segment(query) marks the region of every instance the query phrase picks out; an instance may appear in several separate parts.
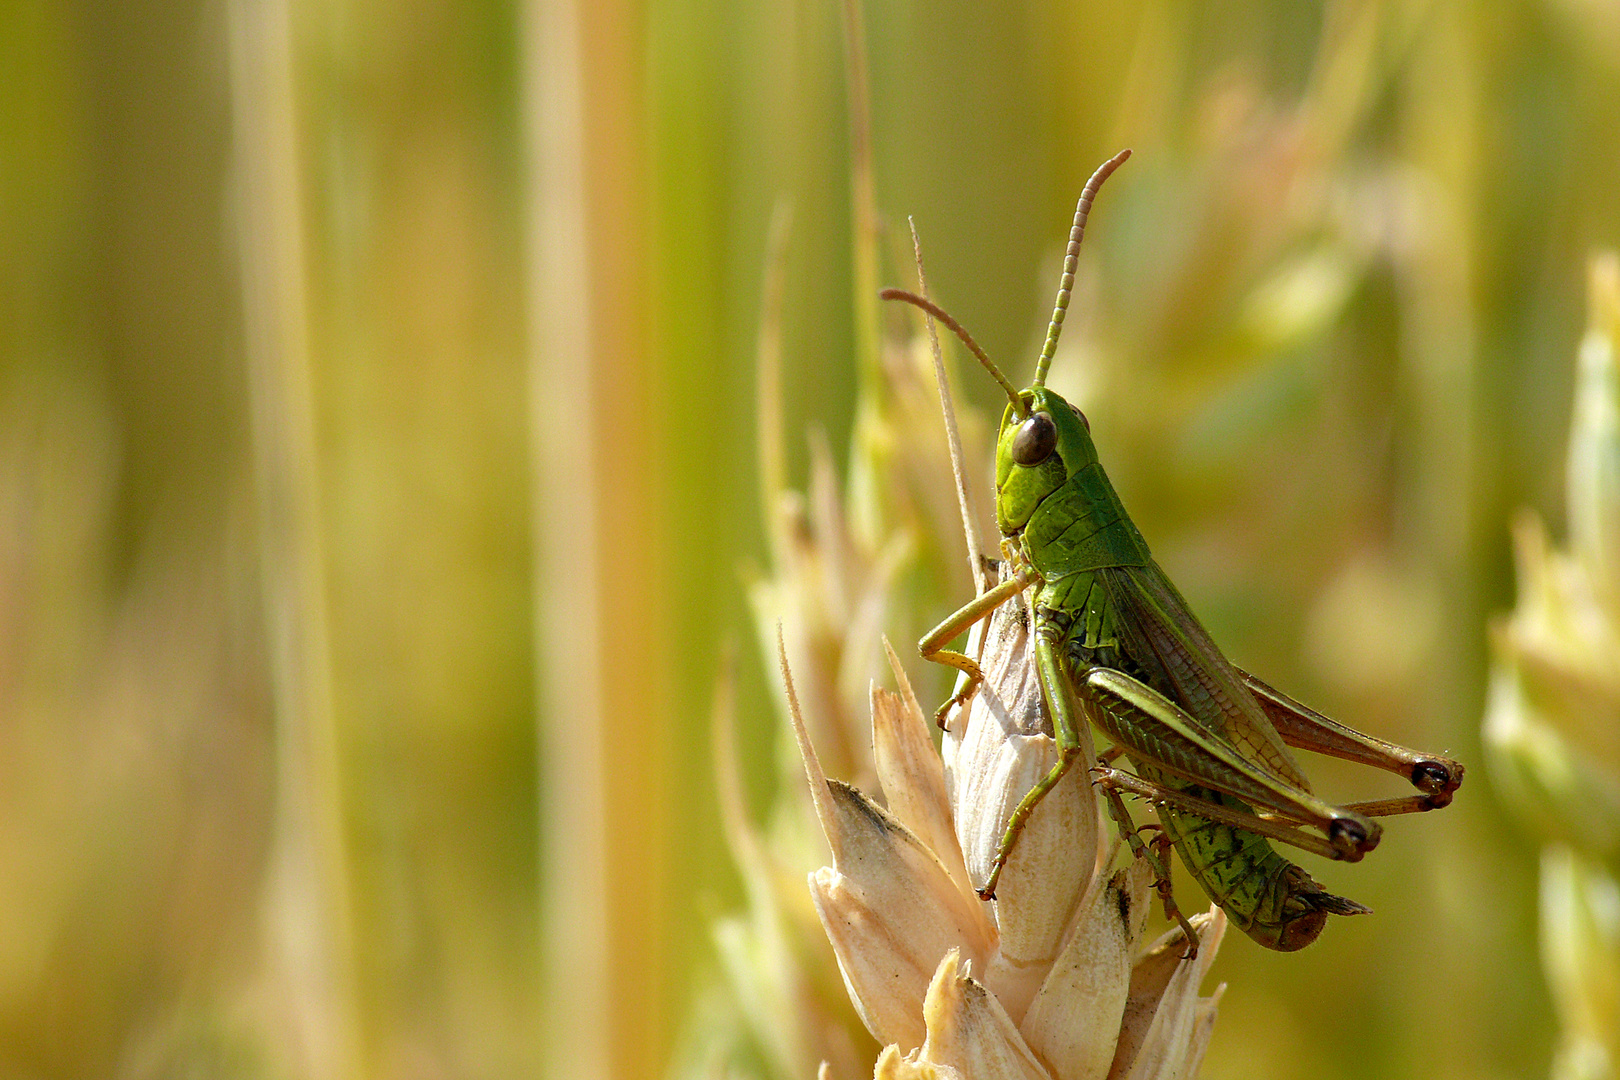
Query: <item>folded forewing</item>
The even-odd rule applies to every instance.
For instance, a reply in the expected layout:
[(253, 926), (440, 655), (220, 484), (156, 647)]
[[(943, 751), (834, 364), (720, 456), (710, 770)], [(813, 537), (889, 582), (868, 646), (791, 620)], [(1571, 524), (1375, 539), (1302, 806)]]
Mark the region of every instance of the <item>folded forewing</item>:
[(1223, 656), (1173, 585), (1155, 563), (1142, 567), (1115, 567), (1100, 572), (1118, 612), (1131, 658), (1149, 672), (1148, 682), (1172, 699), (1196, 722), (1237, 748), (1244, 756), (1302, 791), (1310, 791), (1309, 784), (1282, 740), (1229, 661)]

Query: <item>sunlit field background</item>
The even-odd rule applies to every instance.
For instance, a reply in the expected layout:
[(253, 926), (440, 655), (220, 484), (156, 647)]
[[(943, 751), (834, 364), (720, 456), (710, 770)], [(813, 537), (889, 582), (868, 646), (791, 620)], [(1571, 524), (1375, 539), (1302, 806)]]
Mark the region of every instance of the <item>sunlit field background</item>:
[[(789, 203), (780, 307), (787, 483), (804, 486), (812, 437), (847, 463), (869, 293), (854, 281), (846, 56), (834, 0), (533, 3), (16, 0), (0, 9), (0, 1037), (0, 1077), (660, 1077), (734, 1026), (709, 926), (744, 902), (715, 808), (709, 704), (727, 641), (735, 645), (742, 761), (757, 813), (776, 797), (785, 729), (743, 584), (764, 559), (754, 384), (770, 217)], [(1304, 860), (1323, 883), (1376, 909), (1287, 957), (1229, 937), (1214, 970), (1229, 985), (1204, 1073), (1207, 1077), (1545, 1076), (1557, 1029), (1536, 952), (1536, 845), (1499, 803), (1480, 749), (1488, 618), (1514, 603), (1508, 521), (1528, 505), (1562, 535), (1565, 440), (1589, 253), (1620, 244), (1620, 10), (1602, 0), (940, 4), (867, 1), (874, 191), (885, 234), (879, 284), (913, 285), (906, 216), (922, 235), (931, 291), (1020, 382), (1033, 370), (1075, 198), (1094, 166), (1126, 145), (1136, 153), (1098, 198), (1054, 385), (1086, 408), (1104, 461), (1155, 553), (1232, 658), (1334, 717), (1468, 763), (1468, 780), (1447, 812), (1392, 822), (1376, 855), (1353, 867)], [(919, 569), (913, 617), (884, 629), (902, 651), (966, 595)], [(1341, 800), (1402, 793), (1393, 778), (1311, 762), (1320, 791)], [(961, 391), (986, 422), (1000, 413), (993, 382), (959, 365)], [(920, 537), (920, 552), (960, 563), (958, 537)], [(917, 661), (911, 671), (931, 700), (947, 683)]]

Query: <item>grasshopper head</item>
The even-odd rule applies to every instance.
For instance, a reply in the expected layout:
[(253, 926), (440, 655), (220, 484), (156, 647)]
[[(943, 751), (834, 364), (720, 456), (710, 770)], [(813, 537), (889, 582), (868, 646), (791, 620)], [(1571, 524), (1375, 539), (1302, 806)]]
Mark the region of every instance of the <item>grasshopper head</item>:
[(1027, 415), (1022, 416), (1010, 405), (1005, 409), (998, 436), (996, 457), (997, 523), (1004, 535), (1013, 535), (1022, 529), (1043, 499), (1063, 485), (1073, 474), (1098, 460), (1087, 421), (1081, 412), (1052, 390), (1040, 386), (1024, 390), (1019, 397)]
[(1075, 212), (1053, 315), (1031, 387), (1019, 393), (961, 325), (929, 299), (897, 289), (884, 289), (880, 294), (884, 299), (903, 300), (929, 313), (958, 335), (1007, 393), (1009, 403), (1002, 420), (997, 443), (997, 519), (1003, 535), (1011, 536), (1023, 529), (1042, 500), (1063, 485), (1073, 474), (1098, 461), (1084, 415), (1044, 385), (1067, 309), (1087, 217), (1099, 187), (1132, 153), (1125, 149), (1098, 168), (1083, 189)]

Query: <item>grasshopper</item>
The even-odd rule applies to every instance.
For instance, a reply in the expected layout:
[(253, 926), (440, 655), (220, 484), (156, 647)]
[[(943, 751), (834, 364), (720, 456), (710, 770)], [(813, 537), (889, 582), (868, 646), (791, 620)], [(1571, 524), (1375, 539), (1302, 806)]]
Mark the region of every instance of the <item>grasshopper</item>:
[[(1458, 762), (1387, 743), (1324, 717), (1236, 667), (1225, 658), (1151, 554), (1102, 467), (1084, 414), (1044, 385), (1065, 315), (1089, 208), (1101, 184), (1130, 155), (1128, 149), (1102, 165), (1084, 187), (1074, 219), (1054, 313), (1031, 386), (1019, 392), (956, 321), (925, 298), (890, 288), (881, 296), (921, 307), (959, 336), (1010, 398), (999, 427), (996, 454), (996, 513), (1006, 565), (1002, 581), (947, 618), (918, 643), (922, 656), (967, 674), (961, 688), (935, 715), (942, 726), (947, 710), (969, 699), (984, 678), (975, 660), (946, 646), (1017, 593), (1031, 589), (1037, 671), (1060, 755), (1057, 764), (1023, 798), (1010, 817), (980, 896), (988, 901), (1031, 812), (1075, 764), (1092, 754), (1089, 722), (1113, 743), (1091, 772), (1133, 852), (1152, 861), (1167, 915), (1180, 921), (1194, 950), (1197, 942), (1172, 899), (1163, 852), (1172, 845), (1199, 884), (1250, 937), (1268, 948), (1291, 952), (1317, 939), (1330, 914), (1363, 914), (1368, 908), (1328, 892), (1271, 846), (1272, 839), (1333, 859), (1358, 861), (1382, 836), (1376, 817), (1441, 808), (1449, 803), (1465, 772)], [(1386, 769), (1408, 778), (1420, 794), (1335, 807), (1314, 795), (1289, 746)], [(1161, 834), (1150, 848), (1132, 826), (1120, 795), (1142, 797), (1156, 804)], [(1111, 765), (1123, 754), (1133, 771)]]

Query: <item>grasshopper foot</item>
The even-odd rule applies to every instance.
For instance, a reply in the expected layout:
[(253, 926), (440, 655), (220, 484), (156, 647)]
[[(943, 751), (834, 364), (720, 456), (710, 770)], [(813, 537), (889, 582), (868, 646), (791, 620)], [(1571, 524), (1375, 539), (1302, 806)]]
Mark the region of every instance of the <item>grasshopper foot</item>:
[(977, 690), (982, 680), (982, 676), (971, 677), (961, 691), (951, 697), (937, 709), (934, 715), (934, 720), (937, 726), (943, 731), (948, 731), (947, 715), (953, 707), (964, 706)]
[(976, 888), (975, 892), (980, 899), (987, 902), (995, 899), (996, 893), (996, 886), (1006, 861), (1005, 855), (998, 855), (992, 863), (989, 875), (984, 885)]

